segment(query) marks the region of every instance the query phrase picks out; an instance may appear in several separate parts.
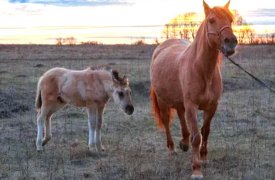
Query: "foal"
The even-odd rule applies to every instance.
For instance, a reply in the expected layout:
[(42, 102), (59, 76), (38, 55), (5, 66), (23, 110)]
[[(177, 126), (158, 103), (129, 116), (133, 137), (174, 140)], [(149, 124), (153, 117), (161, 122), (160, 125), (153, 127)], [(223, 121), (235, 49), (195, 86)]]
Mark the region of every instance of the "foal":
[[(51, 129), (51, 116), (57, 111), (67, 104), (72, 104), (78, 107), (86, 107), (88, 115), (89, 139), (88, 145), (90, 149), (95, 148), (95, 151), (104, 150), (104, 149), (101, 143), (101, 137), (102, 115), (106, 104), (111, 97), (119, 108), (129, 115), (133, 113), (134, 109), (131, 98), (131, 90), (129, 86), (128, 78), (125, 76), (121, 78), (118, 72), (108, 67), (100, 67), (98, 68), (89, 68), (79, 71), (62, 68), (53, 68), (46, 72), (39, 80), (37, 88), (37, 92), (35, 105), (38, 112), (37, 119), (37, 138), (36, 143), (37, 151), (43, 150), (42, 146), (43, 146), (52, 138)], [(43, 130), (45, 127), (45, 134), (43, 139)]]
[[(176, 110), (180, 120), (182, 136), (180, 143), (180, 147), (183, 151), (187, 151), (191, 139), (192, 151), (192, 179), (202, 179), (203, 177), (201, 170), (201, 160), (207, 160), (207, 142), (210, 131), (210, 126), (212, 118), (215, 114), (222, 91), (222, 87), (221, 70), (220, 66), (221, 62), (221, 55), (220, 51), (227, 56), (233, 55), (237, 40), (232, 31), (231, 25), (233, 18), (228, 7), (229, 2), (223, 7), (218, 7), (210, 8), (203, 0), (205, 15), (206, 17), (200, 26), (196, 36), (192, 43), (182, 40), (171, 39), (164, 42), (157, 47), (153, 54), (150, 70), (151, 86), (151, 94), (152, 108), (157, 122), (159, 126), (165, 129), (167, 140), (167, 146), (170, 151), (174, 152), (174, 143), (170, 131), (170, 126), (172, 118), (172, 109)], [(200, 132), (197, 121), (197, 114), (198, 110), (203, 110), (203, 125)]]

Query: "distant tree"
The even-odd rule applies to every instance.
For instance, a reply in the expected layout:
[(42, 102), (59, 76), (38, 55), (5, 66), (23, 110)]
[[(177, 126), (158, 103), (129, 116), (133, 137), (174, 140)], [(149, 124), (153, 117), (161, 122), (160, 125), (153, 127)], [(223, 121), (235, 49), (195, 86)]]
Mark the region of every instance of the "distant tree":
[[(192, 12), (190, 13), (181, 14), (170, 20), (168, 24), (166, 24), (162, 32), (162, 37), (167, 39), (172, 38), (177, 38), (186, 39), (191, 41), (194, 40), (196, 34), (202, 19), (197, 13)], [(233, 10), (232, 13), (234, 17), (233, 28), (234, 32), (237, 36), (239, 43), (244, 44), (251, 44), (255, 42), (255, 38), (256, 34), (251, 24), (246, 23), (246, 22), (243, 17), (239, 14), (237, 10)], [(265, 39), (270, 39), (269, 42), (273, 42), (275, 41), (274, 36), (273, 34), (273, 38), (271, 37)], [(274, 39), (274, 41), (271, 40)]]
[(134, 45), (145, 45), (146, 44), (144, 39), (140, 39), (142, 40), (136, 40), (138, 41), (134, 42)]
[(72, 37), (68, 37), (67, 39), (66, 37), (66, 41), (68, 45), (72, 45), (71, 46), (76, 44), (76, 38)]
[(62, 45), (62, 38), (56, 38), (56, 45)]
[(255, 35), (255, 31), (252, 27), (252, 25), (248, 24), (244, 24), (240, 26), (237, 26), (234, 31), (237, 36), (239, 44), (250, 44), (254, 43)]
[(159, 45), (160, 43), (157, 37), (154, 41), (154, 44)]
[(163, 33), (163, 35), (166, 39), (173, 38), (182, 38), (186, 39), (193, 40), (197, 31), (199, 25), (201, 21), (198, 14), (193, 12), (189, 13), (181, 14), (170, 20), (168, 24), (166, 24), (164, 29), (162, 33)]

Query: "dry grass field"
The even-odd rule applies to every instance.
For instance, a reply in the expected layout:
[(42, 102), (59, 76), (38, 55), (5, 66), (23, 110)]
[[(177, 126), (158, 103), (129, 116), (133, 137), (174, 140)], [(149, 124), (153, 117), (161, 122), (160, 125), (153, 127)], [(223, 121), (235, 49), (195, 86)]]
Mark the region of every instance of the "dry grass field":
[[(191, 151), (183, 152), (177, 147), (177, 155), (169, 156), (166, 146), (165, 134), (156, 128), (155, 124), (150, 112), (150, 106), (148, 93), (150, 84), (149, 77), (149, 67), (151, 56), (155, 46), (147, 45), (140, 46), (120, 45), (77, 46), (1, 45), (0, 50), (0, 179), (92, 179), (96, 180), (147, 179), (157, 180), (178, 179), (189, 179), (191, 172)], [(275, 180), (275, 94), (262, 87), (228, 61), (224, 59), (222, 67), (224, 90), (217, 112), (212, 123), (209, 141), (209, 163), (203, 166), (203, 171), (206, 180), (224, 179), (241, 180)], [(53, 67), (63, 67), (75, 69), (83, 69), (89, 66), (101, 65), (108, 64), (122, 73), (128, 75), (133, 94), (133, 99), (135, 110), (133, 116), (127, 116), (110, 101), (104, 114), (102, 139), (107, 151), (100, 153), (89, 152), (87, 146), (88, 130), (86, 113), (84, 109), (68, 106), (54, 115), (52, 123), (52, 130), (53, 138), (45, 147), (44, 151), (40, 153), (36, 152), (35, 142), (36, 136), (36, 113), (34, 107), (35, 90), (38, 79), (45, 71)], [(271, 46), (239, 46), (237, 54), (232, 58), (275, 89), (275, 45)], [(175, 119), (172, 128), (172, 134), (177, 145), (180, 139), (180, 128), (178, 119)], [(199, 124), (203, 114), (199, 113)]]

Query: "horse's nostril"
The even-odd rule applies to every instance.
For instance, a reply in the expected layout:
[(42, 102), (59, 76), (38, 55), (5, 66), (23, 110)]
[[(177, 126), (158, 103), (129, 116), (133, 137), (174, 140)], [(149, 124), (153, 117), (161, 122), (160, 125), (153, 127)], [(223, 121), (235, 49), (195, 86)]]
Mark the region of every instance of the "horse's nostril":
[(227, 38), (225, 38), (224, 41), (225, 43), (229, 43), (230, 40)]
[(238, 44), (238, 42), (237, 38), (234, 38), (234, 43), (237, 44)]
[(126, 109), (126, 113), (130, 115), (133, 113), (134, 109), (135, 108), (131, 105), (127, 105), (125, 111)]

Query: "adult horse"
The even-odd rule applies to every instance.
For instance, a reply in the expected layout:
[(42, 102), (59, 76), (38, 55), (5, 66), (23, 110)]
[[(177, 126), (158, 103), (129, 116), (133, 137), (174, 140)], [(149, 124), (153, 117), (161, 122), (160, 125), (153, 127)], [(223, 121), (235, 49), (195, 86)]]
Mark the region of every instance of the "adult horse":
[[(43, 146), (52, 138), (51, 129), (51, 116), (57, 111), (67, 104), (72, 104), (78, 107), (86, 107), (88, 115), (89, 139), (88, 145), (89, 149), (94, 148), (96, 150), (104, 150), (104, 149), (101, 143), (101, 135), (102, 115), (106, 104), (110, 98), (113, 98), (115, 103), (126, 113), (129, 115), (133, 114), (134, 109), (131, 98), (131, 92), (129, 85), (128, 79), (125, 75), (122, 79), (116, 70), (113, 70), (109, 67), (103, 67), (89, 68), (79, 71), (62, 68), (53, 68), (46, 72), (40, 79), (37, 86), (36, 107), (38, 112), (37, 121), (37, 138), (36, 142), (37, 150), (39, 151), (43, 150)], [(43, 130), (45, 127), (45, 134), (43, 139)]]
[[(172, 110), (176, 110), (180, 120), (182, 136), (180, 143), (180, 147), (183, 151), (187, 151), (189, 146), (190, 140), (192, 145), (192, 179), (202, 179), (203, 177), (201, 170), (201, 160), (207, 160), (207, 141), (210, 130), (210, 125), (212, 118), (216, 111), (218, 103), (222, 90), (222, 82), (220, 70), (221, 60), (221, 52), (226, 56), (232, 55), (237, 44), (237, 40), (232, 31), (231, 25), (233, 18), (229, 10), (230, 1), (223, 7), (215, 7), (211, 8), (203, 1), (204, 10), (205, 14), (205, 18), (200, 27), (194, 40), (191, 44), (186, 41), (173, 39), (165, 41), (156, 48), (153, 54), (150, 68), (151, 88), (151, 97), (152, 109), (158, 126), (164, 128), (167, 136), (167, 146), (170, 151), (174, 151), (174, 145), (170, 131), (170, 125), (172, 118)], [(200, 133), (197, 122), (197, 114), (198, 110), (203, 110), (203, 125)]]

